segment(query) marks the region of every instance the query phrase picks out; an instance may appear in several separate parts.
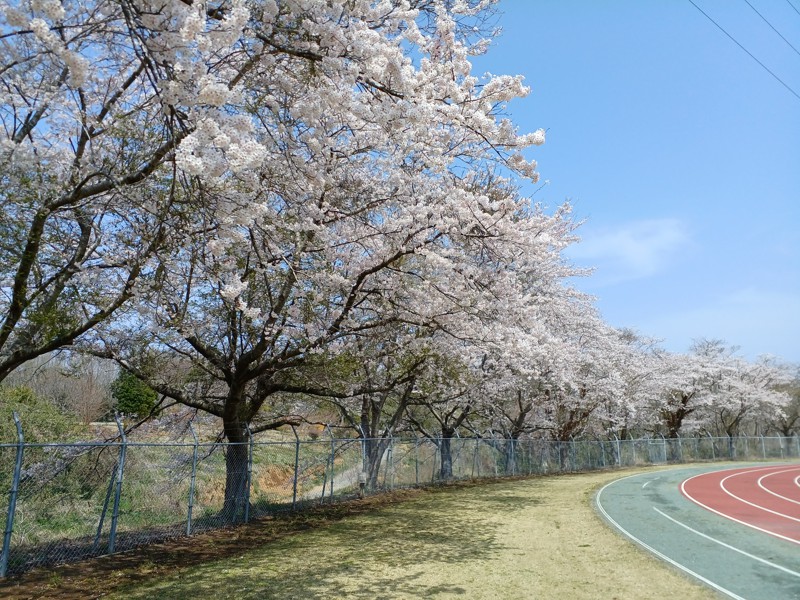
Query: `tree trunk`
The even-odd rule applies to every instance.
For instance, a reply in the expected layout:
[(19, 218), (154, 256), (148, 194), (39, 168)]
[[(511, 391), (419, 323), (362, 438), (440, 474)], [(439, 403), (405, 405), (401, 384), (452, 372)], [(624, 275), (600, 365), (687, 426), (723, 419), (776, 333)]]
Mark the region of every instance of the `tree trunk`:
[(516, 474), (517, 467), (516, 466), (516, 438), (511, 437), (504, 442), (504, 475), (512, 475)]
[(570, 470), (569, 464), (570, 460), (569, 451), (570, 450), (569, 443), (559, 439), (557, 441), (558, 447), (559, 463), (559, 467), (562, 472)]
[(364, 465), (367, 475), (366, 488), (371, 491), (376, 490), (379, 486), (378, 482), (383, 456), (389, 443), (389, 438), (380, 438), (376, 439), (370, 438), (365, 439), (365, 452), (366, 464)]
[(442, 436), (440, 440), (439, 447), (441, 463), (440, 470), (440, 476), (441, 480), (446, 481), (453, 478), (453, 469), (451, 443), (452, 437), (454, 433), (453, 429), (442, 428)]
[(246, 442), (236, 442), (227, 444), (225, 457), (226, 467), (226, 477), (224, 503), (222, 510), (222, 515), (225, 520), (231, 523), (242, 523), (245, 518), (246, 506), (249, 500), (248, 487), (248, 475), (247, 471), (248, 461), (248, 448)]
[(240, 523), (245, 520), (246, 508), (249, 501), (248, 458), (248, 445), (247, 420), (241, 417), (242, 400), (240, 395), (237, 399), (235, 391), (231, 390), (223, 417), (223, 427), (228, 443), (225, 450), (226, 478), (224, 500), (221, 516), (226, 521), (230, 523)]

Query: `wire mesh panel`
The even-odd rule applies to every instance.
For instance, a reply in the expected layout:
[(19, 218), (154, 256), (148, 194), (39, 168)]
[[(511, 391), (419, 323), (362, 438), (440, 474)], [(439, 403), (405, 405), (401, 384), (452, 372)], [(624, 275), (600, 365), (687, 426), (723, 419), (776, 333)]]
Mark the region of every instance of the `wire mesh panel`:
[[(200, 531), (228, 524), (230, 520), (224, 517), (226, 469), (226, 445), (213, 443), (198, 444), (198, 456), (193, 497), (192, 531)], [(188, 491), (187, 493), (187, 515), (188, 513)]]
[(466, 438), (458, 438), (453, 453), (453, 477), (459, 479), (469, 479), (474, 478), (476, 451), (476, 445), (474, 440)]
[(119, 498), (118, 521), (115, 544), (118, 551), (155, 541), (183, 535), (186, 531), (187, 510), (192, 468), (192, 446), (188, 444), (130, 444), (126, 451), (124, 470), (124, 481)]
[(111, 515), (110, 504), (117, 467), (118, 451), (113, 445), (97, 446), (75, 445), (27, 445), (25, 449), (8, 556), (8, 574), (18, 573), (39, 565), (73, 561), (107, 552), (105, 534)]
[[(542, 439), (455, 438), (377, 439), (256, 440), (238, 444), (199, 441), (193, 429), (186, 429), (168, 439), (144, 433), (137, 439), (120, 438), (107, 442), (61, 444), (0, 444), (0, 523), (7, 534), (0, 563), (9, 576), (40, 565), (52, 565), (125, 550), (142, 544), (245, 521), (310, 504), (339, 501), (364, 493), (465, 479), (597, 470), (612, 467), (714, 460), (770, 460), (800, 457), (800, 438), (761, 437), (715, 438), (700, 435), (678, 438), (548, 440)], [(17, 450), (22, 448), (19, 478), (15, 478)]]
[(709, 437), (695, 436), (697, 437), (681, 438), (681, 456), (682, 462), (688, 462), (709, 460), (713, 459), (711, 443)]
[[(329, 495), (349, 497), (357, 493), (359, 486), (359, 480), (363, 467), (362, 446), (360, 440), (340, 440), (332, 445), (333, 451), (331, 465), (331, 479), (329, 483)], [(385, 466), (383, 472), (384, 485), (391, 488), (394, 481), (396, 468), (395, 448), (391, 443), (385, 455)]]
[(393, 443), (393, 465), (394, 471), (392, 483), (395, 488), (403, 488), (418, 485), (419, 461), (419, 444), (418, 440), (395, 440)]
[(777, 459), (792, 458), (800, 457), (800, 438), (767, 437), (762, 440), (765, 445), (765, 457), (769, 459), (773, 458)]
[(292, 505), (294, 494), (295, 461), (297, 446), (297, 442), (268, 442), (253, 444), (253, 451), (251, 503), (254, 516), (269, 514), (277, 510), (284, 510)]
[[(330, 494), (330, 487), (329, 482), (331, 475), (330, 463), (331, 459), (331, 443), (327, 441), (310, 441), (301, 443), (299, 457), (297, 482), (298, 498), (300, 502), (321, 501)], [(334, 473), (334, 486), (335, 484), (335, 471)]]
[(593, 470), (605, 467), (605, 454), (602, 446), (598, 441), (590, 440), (574, 440), (569, 442), (571, 458), (572, 458), (572, 470), (577, 471), (584, 471)]
[(13, 482), (13, 475), (18, 446), (9, 444), (0, 444), (0, 535), (4, 535), (10, 525), (7, 521), (9, 510), (9, 503), (11, 499), (11, 493)]
[(439, 458), (438, 447), (434, 441), (429, 439), (420, 439), (418, 450), (419, 461), (418, 474), (418, 484), (435, 483), (439, 477), (440, 462)]

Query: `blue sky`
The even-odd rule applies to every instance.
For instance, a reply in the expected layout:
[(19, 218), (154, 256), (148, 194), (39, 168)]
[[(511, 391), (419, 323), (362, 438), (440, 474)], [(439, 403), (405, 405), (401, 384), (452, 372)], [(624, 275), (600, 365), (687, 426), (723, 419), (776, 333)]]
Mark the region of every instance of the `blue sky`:
[[(686, 352), (695, 338), (715, 338), (741, 347), (743, 356), (773, 354), (800, 364), (800, 101), (686, 0), (501, 0), (498, 23), (504, 31), (486, 56), (475, 59), (475, 73), (523, 74), (532, 95), (509, 106), (510, 115), (523, 131), (547, 128), (547, 143), (531, 152), (547, 185), (533, 197), (550, 208), (569, 200), (584, 223), (580, 230), (582, 241), (568, 253), (575, 264), (596, 267), (594, 275), (575, 284), (598, 298), (597, 305), (609, 323), (663, 339), (666, 349)], [(778, 36), (746, 2), (750, 3), (799, 51), (800, 41), (800, 0), (694, 0), (697, 5), (800, 95), (800, 55)]]

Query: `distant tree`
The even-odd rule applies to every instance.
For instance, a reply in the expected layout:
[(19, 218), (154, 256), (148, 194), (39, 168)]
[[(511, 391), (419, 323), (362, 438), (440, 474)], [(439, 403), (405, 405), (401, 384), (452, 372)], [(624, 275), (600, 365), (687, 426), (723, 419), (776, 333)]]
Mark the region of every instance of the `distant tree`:
[(72, 413), (86, 425), (108, 413), (112, 399), (110, 387), (118, 371), (115, 365), (89, 357), (80, 356), (73, 353), (61, 353), (40, 356), (15, 369), (3, 383), (11, 387), (27, 386), (38, 396), (46, 399), (66, 413)]
[(122, 370), (112, 384), (111, 388), (116, 410), (123, 414), (141, 416), (149, 414), (156, 405), (158, 394), (144, 382), (129, 372)]
[(785, 437), (790, 437), (794, 434), (800, 434), (800, 382), (796, 381), (783, 388), (790, 395), (791, 399), (785, 407), (783, 411), (777, 413), (773, 416), (769, 425), (781, 435)]
[(771, 357), (765, 356), (753, 362), (749, 362), (735, 354), (736, 347), (726, 347), (724, 342), (712, 341), (694, 349), (697, 354), (713, 361), (715, 367), (708, 371), (711, 373), (707, 405), (704, 410), (707, 419), (714, 424), (718, 432), (728, 436), (731, 456), (734, 455), (733, 438), (742, 434), (744, 425), (750, 422), (762, 426), (776, 415), (783, 414), (791, 399), (785, 388), (792, 380), (791, 371)]
[(658, 392), (651, 397), (648, 407), (651, 411), (651, 418), (659, 420), (654, 423), (656, 432), (662, 429), (668, 438), (677, 438), (687, 421), (694, 417), (695, 413), (709, 401), (709, 393), (719, 366), (715, 356), (691, 354), (673, 354), (664, 351), (657, 358), (653, 367), (653, 379), (659, 387)]

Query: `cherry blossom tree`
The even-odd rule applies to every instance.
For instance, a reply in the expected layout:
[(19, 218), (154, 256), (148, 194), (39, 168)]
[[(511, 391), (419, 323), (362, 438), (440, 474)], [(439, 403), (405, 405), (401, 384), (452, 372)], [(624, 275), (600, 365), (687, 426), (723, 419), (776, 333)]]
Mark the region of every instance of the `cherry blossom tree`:
[(680, 354), (660, 352), (653, 362), (653, 374), (659, 388), (651, 398), (648, 407), (652, 420), (651, 424), (657, 430), (663, 427), (668, 438), (678, 438), (687, 420), (708, 404), (710, 387), (718, 367), (717, 358), (695, 354)]
[(165, 229), (173, 215), (173, 186), (167, 161), (187, 129), (177, 111), (162, 104), (159, 92), (170, 77), (165, 66), (147, 52), (128, 2), (61, 2), (54, 0), (5, 2), (0, 10), (0, 123), (0, 204), (0, 381), (25, 361), (69, 345), (110, 316), (133, 297), (152, 270), (153, 250), (163, 242)]
[(779, 391), (787, 392), (790, 399), (788, 403), (783, 410), (770, 416), (767, 423), (767, 428), (775, 431), (779, 434), (785, 437), (789, 437), (800, 434), (800, 380), (796, 367), (787, 366), (786, 369), (790, 374), (791, 382), (777, 386)]
[(340, 425), (350, 430), (363, 444), (365, 482), (368, 489), (376, 489), (382, 462), (393, 437), (405, 430), (405, 412), (422, 397), (419, 388), (423, 381), (441, 376), (440, 361), (431, 338), (398, 326), (392, 326), (373, 330), (352, 340), (346, 347), (340, 347), (337, 352), (318, 355), (307, 360), (298, 374), (296, 389), (303, 389), (323, 403), (333, 406), (340, 418)]
[(554, 322), (546, 367), (540, 370), (540, 379), (533, 378), (531, 390), (538, 395), (531, 417), (537, 430), (545, 432), (554, 440), (567, 441), (587, 431), (595, 420), (603, 420), (608, 417), (597, 415), (615, 396), (621, 386), (620, 373), (614, 361), (618, 352), (616, 331), (604, 324), (585, 299), (573, 303), (573, 313), (566, 315), (570, 318)]
[(487, 356), (485, 349), (477, 344), (467, 344), (462, 341), (439, 336), (439, 353), (433, 363), (434, 368), (429, 370), (416, 384), (415, 402), (407, 408), (405, 416), (412, 431), (432, 442), (439, 451), (439, 476), (442, 481), (453, 478), (452, 440), (462, 427), (466, 429), (470, 425), (467, 419), (492, 402), (493, 398), (489, 396), (485, 385), (487, 374), (483, 367)]
[(721, 363), (711, 386), (708, 413), (719, 430), (731, 439), (739, 435), (748, 418), (762, 425), (777, 415), (785, 414), (784, 409), (790, 404), (790, 396), (780, 388), (790, 382), (790, 374), (770, 357), (762, 357), (753, 363), (736, 356), (727, 356)]
[[(492, 338), (487, 321), (526, 318), (526, 295), (519, 278), (566, 244), (573, 226), (566, 208), (550, 216), (515, 193), (516, 178), (537, 179), (536, 166), (521, 153), (545, 139), (542, 131), (521, 135), (503, 114), (506, 103), (527, 93), (520, 77), (472, 75), (469, 57), (488, 45), (481, 23), (492, 2), (400, 1), (366, 2), (189, 2), (177, 0), (100, 0), (70, 3), (20, 0), (4, 7), (3, 175), (10, 207), (2, 226), (12, 241), (1, 255), (5, 317), (0, 334), (4, 373), (37, 353), (75, 344), (116, 360), (164, 396), (220, 417), (227, 440), (241, 444), (251, 423), (255, 430), (293, 421), (287, 415), (257, 423), (277, 393), (331, 393), (310, 384), (303, 371), (319, 357), (354, 349), (358, 338), (393, 326), (419, 332), (442, 331), (458, 339)], [(229, 451), (228, 499), (239, 510), (241, 446)]]

